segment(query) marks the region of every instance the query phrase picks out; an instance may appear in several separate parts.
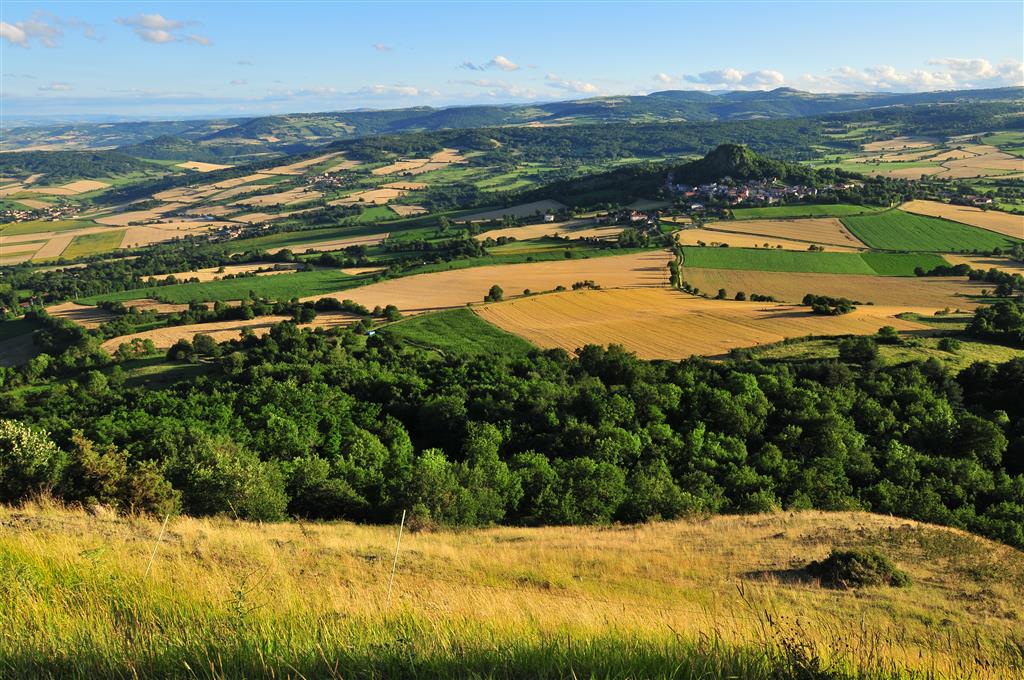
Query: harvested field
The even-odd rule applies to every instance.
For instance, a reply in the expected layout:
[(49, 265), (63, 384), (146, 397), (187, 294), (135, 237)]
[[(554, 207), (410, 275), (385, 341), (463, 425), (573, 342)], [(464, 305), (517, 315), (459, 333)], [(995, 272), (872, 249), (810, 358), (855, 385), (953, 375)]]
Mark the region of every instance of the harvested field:
[(101, 217), (96, 218), (95, 221), (100, 224), (112, 226), (127, 226), (134, 222), (140, 223), (154, 221), (159, 219), (166, 213), (187, 207), (186, 203), (168, 203), (146, 210), (128, 211), (116, 213)]
[[(123, 343), (130, 342), (134, 339), (151, 340), (158, 349), (167, 349), (180, 339), (190, 340), (197, 334), (209, 334), (217, 343), (240, 338), (243, 330), (247, 329), (259, 336), (266, 335), (273, 326), (284, 321), (292, 320), (290, 316), (265, 316), (247, 320), (241, 320), (174, 326), (150, 330), (109, 339), (101, 344), (101, 348), (112, 353)], [(359, 319), (355, 316), (336, 312), (325, 312), (319, 314), (312, 323), (299, 325), (303, 328), (329, 328), (350, 325)]]
[(360, 245), (364, 245), (369, 246), (378, 245), (388, 238), (389, 233), (368, 236), (353, 236), (340, 239), (336, 239), (268, 249), (267, 252), (273, 254), (287, 248), (297, 253), (329, 251), (338, 250), (351, 246)]
[(270, 169), (262, 170), (261, 173), (275, 175), (302, 175), (306, 169), (312, 166), (317, 165), (333, 158), (340, 156), (342, 152), (334, 152), (291, 164), (282, 166), (278, 166)]
[(184, 304), (166, 303), (151, 299), (143, 298), (144, 299), (127, 300), (122, 303), (126, 309), (134, 309), (140, 312), (152, 311), (161, 314), (167, 314), (183, 312), (188, 310), (189, 304)]
[(190, 216), (210, 216), (219, 217), (236, 212), (237, 209), (224, 205), (215, 205), (213, 206), (203, 206), (191, 208), (184, 210), (182, 214)]
[(13, 184), (0, 187), (0, 198), (7, 197), (20, 192), (24, 191), (24, 187), (20, 184)]
[(429, 159), (408, 159), (394, 162), (384, 166), (370, 170), (373, 175), (385, 175), (417, 169), (430, 162)]
[(913, 200), (901, 205), (900, 209), (907, 212), (946, 219), (977, 227), (1015, 238), (1024, 239), (1024, 216), (964, 206), (947, 204), (935, 201), (919, 200)]
[(709, 300), (666, 289), (642, 289), (638, 290), (587, 290), (529, 297), (481, 307), (474, 311), (482, 318), (541, 347), (574, 350), (588, 344), (618, 344), (646, 359), (684, 359), (693, 355), (722, 356), (735, 347), (750, 347), (810, 335), (874, 334), (882, 326), (889, 325), (903, 331), (929, 331), (926, 325), (897, 318), (897, 314), (908, 311), (932, 313), (934, 309), (915, 309), (909, 306), (881, 307), (862, 306), (843, 316), (824, 316), (811, 313), (806, 307), (725, 300)]
[(219, 170), (227, 169), (234, 166), (194, 161), (188, 161), (175, 165), (177, 167), (204, 173)]
[[(773, 237), (720, 231), (713, 229), (704, 228), (700, 229), (682, 229), (676, 233), (676, 240), (682, 245), (698, 245), (702, 243), (711, 246), (726, 244), (731, 247), (752, 248), (776, 248), (805, 251), (809, 248), (810, 242)], [(827, 251), (849, 252), (863, 250), (852, 246), (841, 246), (829, 244), (822, 246)]]
[[(190, 280), (194, 278), (202, 282), (218, 280), (230, 275), (244, 274), (262, 269), (270, 269), (270, 271), (258, 272), (258, 275), (271, 275), (293, 273), (296, 265), (262, 262), (264, 263), (251, 263), (236, 265), (227, 265), (223, 267), (213, 267), (191, 271), (170, 273), (154, 276), (159, 280), (171, 275), (180, 280)], [(280, 269), (272, 269), (275, 267), (280, 267)]]
[(415, 205), (402, 205), (392, 204), (387, 206), (400, 217), (411, 217), (429, 212), (421, 206)]
[(550, 211), (564, 210), (566, 206), (559, 202), (552, 200), (542, 200), (478, 213), (458, 218), (459, 222), (468, 221), (472, 222), (477, 221), (498, 220), (507, 215), (517, 217), (526, 217)]
[(120, 248), (139, 247), (159, 243), (191, 235), (199, 235), (231, 223), (204, 221), (197, 222), (184, 222), (160, 223), (143, 226), (128, 227), (121, 241)]
[(391, 189), (398, 189), (408, 191), (422, 190), (428, 188), (428, 184), (421, 182), (399, 180), (399, 181), (390, 182), (382, 185), (378, 188)]
[(994, 268), (1013, 274), (1013, 273), (1024, 275), (1024, 263), (1011, 260), (1007, 258), (984, 256), (972, 256), (946, 255), (943, 257), (953, 265), (966, 264), (974, 269), (987, 270)]
[(897, 137), (892, 139), (872, 142), (862, 145), (863, 150), (871, 152), (888, 151), (903, 149), (918, 149), (932, 146), (933, 142), (923, 139), (919, 139), (907, 137)]
[(840, 297), (883, 305), (907, 304), (920, 307), (973, 309), (981, 303), (964, 296), (979, 295), (984, 288), (992, 288), (991, 284), (968, 281), (966, 277), (888, 277), (853, 274), (821, 274), (715, 269), (682, 267), (682, 279), (704, 292), (716, 292), (723, 287), (731, 298), (739, 291), (751, 294), (771, 295), (782, 302), (800, 302), (807, 293)]
[(32, 259), (34, 255), (34, 251), (27, 251), (14, 254), (10, 254), (0, 248), (0, 266), (5, 266), (18, 264)]
[(705, 229), (803, 242), (809, 244), (840, 246), (852, 249), (865, 248), (864, 243), (851, 233), (838, 218), (806, 218), (804, 219), (772, 220), (751, 219), (747, 220), (724, 220), (706, 224)]
[(542, 223), (518, 227), (512, 227), (489, 230), (474, 237), (481, 242), (489, 238), (512, 237), (520, 241), (535, 239), (554, 235), (571, 238), (608, 238), (617, 236), (625, 228), (621, 225), (608, 225), (598, 226), (591, 220), (584, 219), (557, 223)]
[(4, 256), (17, 253), (30, 252), (35, 252), (47, 242), (43, 240), (36, 240), (30, 241), (14, 243), (5, 243), (0, 244), (0, 254)]
[(468, 303), (481, 302), (488, 289), (495, 283), (503, 288), (507, 297), (518, 295), (525, 289), (536, 291), (550, 290), (560, 285), (569, 287), (577, 281), (591, 280), (606, 288), (663, 287), (668, 283), (668, 262), (671, 258), (669, 251), (655, 251), (627, 255), (479, 267), (407, 276), (334, 293), (314, 296), (305, 299), (313, 300), (323, 297), (349, 298), (372, 309), (376, 305), (396, 304), (403, 312), (411, 313), (463, 306)]
[(352, 205), (356, 204), (377, 205), (382, 205), (394, 199), (405, 195), (407, 192), (403, 190), (386, 188), (379, 188), (355, 193), (340, 199), (333, 200), (328, 202), (329, 205)]
[(311, 201), (322, 197), (322, 193), (314, 190), (309, 190), (304, 187), (299, 187), (282, 192), (250, 196), (236, 201), (233, 205), (269, 206), (286, 205), (303, 202)]
[(455, 163), (462, 163), (466, 161), (462, 156), (460, 151), (449, 148), (445, 148), (431, 155), (430, 162), (435, 163), (444, 163), (448, 164)]
[(32, 258), (34, 260), (41, 260), (56, 259), (60, 256), (76, 237), (74, 234), (60, 234), (50, 239), (40, 248), (35, 253)]
[(341, 269), (342, 273), (352, 276), (359, 276), (365, 274), (371, 274), (383, 271), (386, 269), (382, 267), (374, 267), (355, 267), (343, 268)]
[(67, 302), (49, 307), (45, 310), (50, 316), (69, 320), (89, 329), (96, 328), (100, 325), (115, 318), (115, 315), (101, 308), (90, 305), (80, 305), (73, 302)]
[(231, 218), (236, 222), (246, 222), (256, 224), (286, 218), (295, 215), (319, 210), (319, 207), (310, 208), (273, 213), (257, 212), (247, 213)]
[(362, 161), (358, 160), (350, 160), (346, 159), (331, 165), (326, 170), (326, 172), (334, 172), (352, 169), (362, 165)]
[(245, 184), (265, 179), (274, 175), (267, 172), (259, 172), (252, 174), (243, 176), (219, 181), (215, 183), (208, 185), (210, 188), (223, 189), (233, 188)]
[(107, 188), (112, 186), (108, 183), (92, 180), (79, 180), (57, 187), (33, 187), (24, 189), (29, 192), (53, 195), (75, 195)]
[(17, 199), (17, 202), (28, 208), (33, 209), (43, 209), (48, 207), (52, 204), (46, 202), (34, 199)]

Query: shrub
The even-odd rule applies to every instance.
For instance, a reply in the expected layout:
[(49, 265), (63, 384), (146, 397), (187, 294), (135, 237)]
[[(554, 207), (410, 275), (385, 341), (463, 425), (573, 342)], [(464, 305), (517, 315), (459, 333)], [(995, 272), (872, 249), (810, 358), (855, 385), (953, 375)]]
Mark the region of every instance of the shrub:
[(819, 561), (812, 561), (805, 569), (811, 575), (818, 578), (823, 586), (831, 588), (846, 589), (887, 585), (894, 587), (908, 587), (911, 582), (910, 577), (904, 572), (895, 567), (889, 559), (876, 551), (868, 549), (857, 549), (841, 551), (833, 549), (826, 559)]
[(938, 345), (939, 350), (951, 353), (956, 353), (960, 351), (962, 344), (957, 338), (945, 337), (939, 340)]
[(58, 481), (66, 465), (66, 456), (52, 441), (46, 432), (13, 420), (0, 420), (0, 501), (7, 502), (20, 501), (32, 495), (52, 489)]

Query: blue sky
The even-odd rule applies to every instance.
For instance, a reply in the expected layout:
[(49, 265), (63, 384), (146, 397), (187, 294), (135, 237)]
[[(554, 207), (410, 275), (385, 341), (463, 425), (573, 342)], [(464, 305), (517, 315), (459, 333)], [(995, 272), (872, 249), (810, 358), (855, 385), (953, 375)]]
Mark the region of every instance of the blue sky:
[(105, 2), (25, 2), (5, 0), (0, 4), (3, 109), (6, 116), (108, 114), (145, 117), (162, 116), (240, 115), (321, 110), (557, 100), (609, 94), (641, 94), (663, 89), (770, 89), (781, 85), (821, 92), (933, 90), (1021, 85), (1024, 54), (1024, 2), (581, 2)]

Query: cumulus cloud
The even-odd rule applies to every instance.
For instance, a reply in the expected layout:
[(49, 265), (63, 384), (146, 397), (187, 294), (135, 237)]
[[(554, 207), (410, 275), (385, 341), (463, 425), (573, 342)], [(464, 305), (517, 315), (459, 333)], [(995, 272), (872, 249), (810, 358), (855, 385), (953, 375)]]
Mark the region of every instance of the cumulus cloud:
[(176, 43), (190, 43), (205, 46), (212, 44), (211, 40), (207, 37), (195, 34), (185, 34), (181, 32), (184, 28), (197, 24), (193, 21), (181, 21), (169, 19), (159, 14), (139, 14), (127, 17), (120, 17), (115, 19), (116, 23), (131, 28), (139, 38), (146, 42), (157, 44)]
[(387, 95), (405, 97), (428, 96), (438, 96), (441, 94), (437, 90), (424, 89), (406, 85), (395, 85), (375, 84), (357, 90), (354, 94)]
[(595, 84), (583, 81), (569, 80), (564, 79), (553, 73), (548, 73), (545, 77), (545, 81), (549, 87), (574, 93), (585, 94), (596, 94), (601, 91)]
[(919, 91), (1014, 86), (1024, 85), (1024, 65), (1019, 61), (1007, 61), (995, 66), (984, 58), (938, 58), (927, 61), (929, 66), (941, 68), (900, 70), (891, 65), (879, 65), (860, 68), (845, 66), (833, 69), (823, 74), (806, 74), (799, 79), (799, 83), (812, 89), (830, 91)]
[(684, 80), (700, 89), (770, 89), (782, 86), (785, 82), (785, 77), (778, 71), (773, 70), (743, 71), (733, 68), (706, 71), (696, 74), (688, 74), (683, 76)]
[(663, 72), (659, 72), (652, 77), (657, 82), (663, 84), (669, 84), (673, 82), (673, 78), (667, 74)]
[(492, 70), (515, 71), (520, 69), (520, 66), (504, 56), (498, 55), (487, 62), (482, 64), (477, 64), (470, 61), (465, 61), (460, 64), (458, 68), (480, 71)]
[(49, 48), (55, 48), (60, 46), (67, 29), (80, 31), (85, 38), (96, 40), (101, 40), (93, 26), (89, 23), (73, 17), (64, 18), (42, 11), (36, 11), (28, 20), (12, 23), (4, 21), (0, 23), (0, 37), (9, 44), (24, 48), (29, 48), (33, 40), (44, 47)]
[(64, 82), (59, 82), (55, 81), (38, 87), (38, 91), (55, 92), (71, 91), (73, 88), (71, 84)]
[(391, 52), (393, 48), (383, 43), (375, 43), (372, 47), (379, 52)]

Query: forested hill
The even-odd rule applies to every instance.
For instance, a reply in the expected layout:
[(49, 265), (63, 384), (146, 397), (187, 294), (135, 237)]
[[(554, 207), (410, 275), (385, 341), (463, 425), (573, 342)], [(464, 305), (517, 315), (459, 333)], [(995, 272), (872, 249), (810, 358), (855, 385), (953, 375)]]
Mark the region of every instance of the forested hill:
[(134, 123), (111, 123), (9, 128), (5, 133), (5, 147), (13, 150), (41, 144), (62, 144), (69, 148), (89, 148), (143, 144), (158, 137), (170, 135), (208, 147), (236, 147), (235, 152), (296, 151), (300, 145), (309, 148), (338, 140), (407, 132), (534, 124), (582, 125), (595, 123), (694, 122), (790, 118), (926, 104), (951, 104), (1018, 101), (1024, 98), (1024, 88), (1018, 88), (899, 94), (888, 93), (818, 94), (783, 88), (769, 91), (710, 93), (687, 91), (664, 91), (642, 96), (613, 96), (561, 102), (438, 108), (425, 107), (372, 111), (350, 111), (277, 115), (252, 118)]
[(127, 154), (113, 151), (26, 151), (0, 154), (0, 176), (22, 178), (40, 173), (44, 175), (43, 182), (50, 184), (81, 179), (101, 179), (124, 174), (160, 170), (158, 166)]

